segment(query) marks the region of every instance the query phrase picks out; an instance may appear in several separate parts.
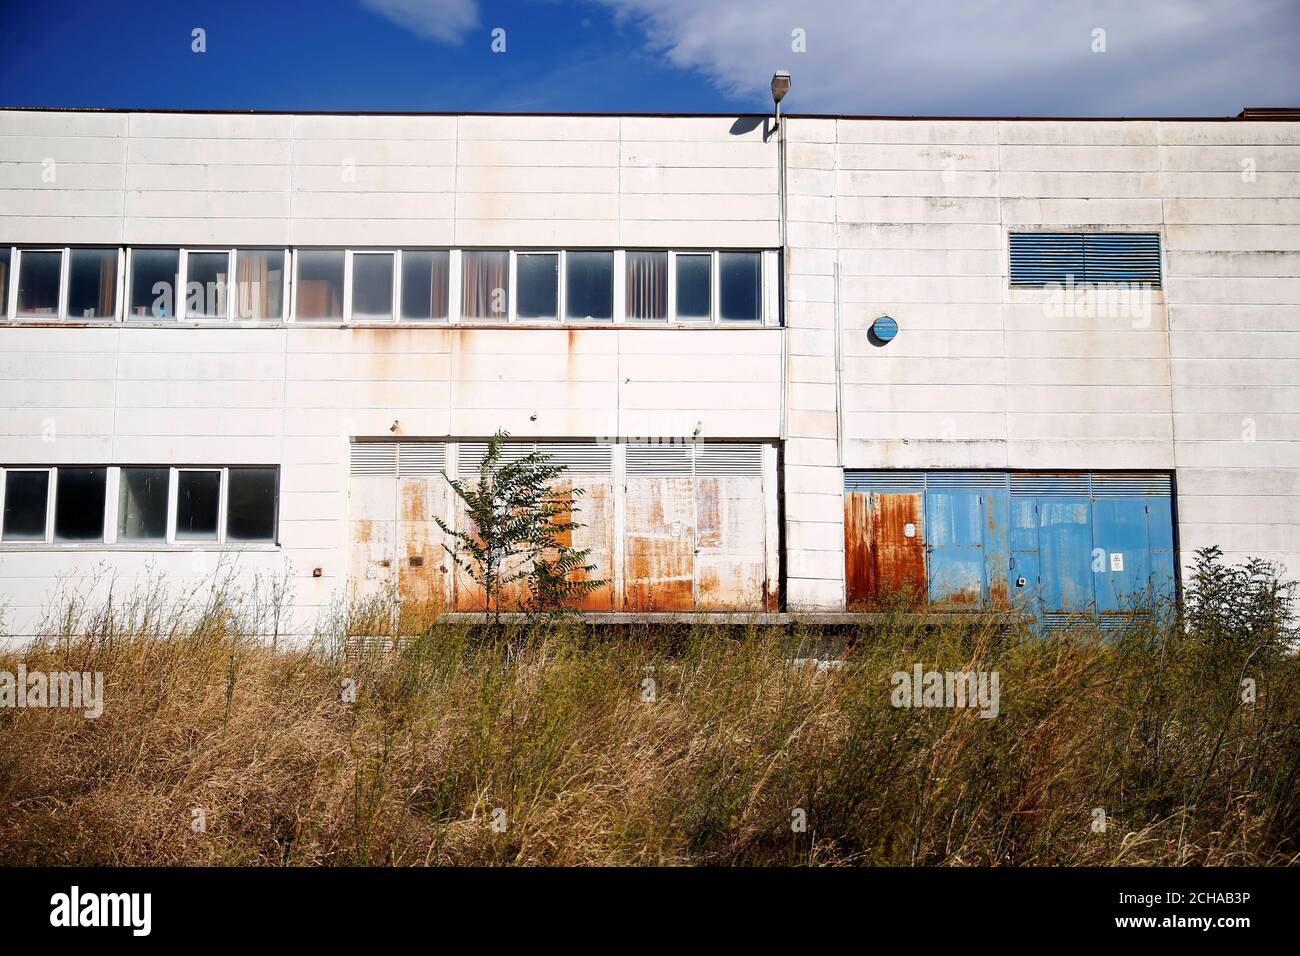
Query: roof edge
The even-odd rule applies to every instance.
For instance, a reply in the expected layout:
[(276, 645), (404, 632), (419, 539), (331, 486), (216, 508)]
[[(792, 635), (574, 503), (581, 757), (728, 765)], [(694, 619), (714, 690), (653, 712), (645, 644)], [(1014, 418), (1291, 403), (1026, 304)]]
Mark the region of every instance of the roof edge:
[[(634, 112), (491, 111), (320, 110), (310, 109), (198, 109), (147, 107), (80, 107), (0, 105), (0, 112), (101, 113), (121, 114), (126, 113), (193, 115), (232, 115), (449, 117), (464, 116), (502, 117), (607, 118), (708, 118), (725, 119), (770, 117), (770, 113), (746, 112)], [(1215, 122), (1300, 121), (1300, 107), (1246, 107), (1236, 116), (1185, 116), (1175, 115), (1127, 116), (888, 114), (784, 113), (785, 118), (793, 120), (846, 120), (919, 122), (959, 121), (980, 122), (1003, 121), (1044, 122)]]

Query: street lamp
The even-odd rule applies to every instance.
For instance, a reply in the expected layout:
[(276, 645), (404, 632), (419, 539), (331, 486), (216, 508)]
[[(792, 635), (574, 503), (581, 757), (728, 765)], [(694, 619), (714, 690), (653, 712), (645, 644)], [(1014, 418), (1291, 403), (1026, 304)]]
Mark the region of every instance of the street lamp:
[(789, 72), (784, 70), (778, 70), (773, 75), (770, 86), (776, 112), (775, 126), (780, 126), (781, 101), (788, 92), (791, 85), (791, 78)]

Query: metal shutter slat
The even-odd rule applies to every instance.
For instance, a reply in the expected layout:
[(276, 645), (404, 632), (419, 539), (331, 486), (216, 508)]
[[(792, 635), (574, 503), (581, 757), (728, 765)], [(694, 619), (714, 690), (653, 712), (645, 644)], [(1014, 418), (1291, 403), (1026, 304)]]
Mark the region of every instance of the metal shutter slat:
[(683, 444), (646, 444), (641, 445), (628, 445), (626, 449), (626, 471), (629, 476), (691, 476), (693, 472), (693, 458), (691, 446)]
[(372, 477), (395, 477), (397, 473), (397, 445), (390, 442), (352, 442), (350, 450), (350, 472), (351, 476)]
[(703, 444), (695, 446), (695, 473), (699, 476), (752, 476), (757, 477), (762, 475), (762, 446), (757, 444)]
[(442, 473), (446, 466), (446, 442), (403, 442), (398, 444), (398, 477), (426, 477)]

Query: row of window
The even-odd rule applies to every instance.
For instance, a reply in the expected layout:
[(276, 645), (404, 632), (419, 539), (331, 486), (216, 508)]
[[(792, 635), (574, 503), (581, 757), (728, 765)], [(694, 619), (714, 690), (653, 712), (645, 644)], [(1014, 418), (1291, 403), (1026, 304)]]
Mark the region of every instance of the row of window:
[(240, 249), (63, 247), (59, 248), (0, 247), (0, 316), (21, 320), (126, 321), (357, 322), (506, 322), (513, 321), (759, 323), (764, 318), (763, 253), (756, 251), (592, 250)]
[(61, 466), (49, 467), (19, 467), (1, 468), (0, 495), (0, 543), (90, 544), (101, 543), (130, 545), (169, 544), (276, 543), (277, 535), (278, 467)]

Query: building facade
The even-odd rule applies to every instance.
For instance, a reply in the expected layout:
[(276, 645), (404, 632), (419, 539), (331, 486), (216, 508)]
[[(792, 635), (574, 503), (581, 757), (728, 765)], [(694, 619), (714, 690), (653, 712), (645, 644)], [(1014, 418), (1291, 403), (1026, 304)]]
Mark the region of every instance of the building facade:
[(712, 116), (357, 115), (0, 110), (0, 601), (8, 634), (28, 635), (71, 589), (91, 598), (156, 577), (199, 584), (226, 567), (249, 579), (288, 576), (298, 634), (341, 601), (394, 590), (406, 604), (471, 609), (479, 598), (446, 559), (436, 518), (459, 520), (444, 475), (472, 476), (493, 432), (510, 432), (510, 455), (540, 448), (568, 466), (585, 527), (575, 534), (607, 582), (583, 602), (594, 611), (841, 610), (867, 606), (886, 589), (911, 585), (942, 606), (1025, 601), (1039, 613), (1123, 613), (1144, 589), (1169, 594), (1195, 548), (1218, 544), (1232, 560), (1258, 554), (1300, 573), (1300, 124), (1284, 114), (1220, 120), (1062, 120), (846, 118)]

